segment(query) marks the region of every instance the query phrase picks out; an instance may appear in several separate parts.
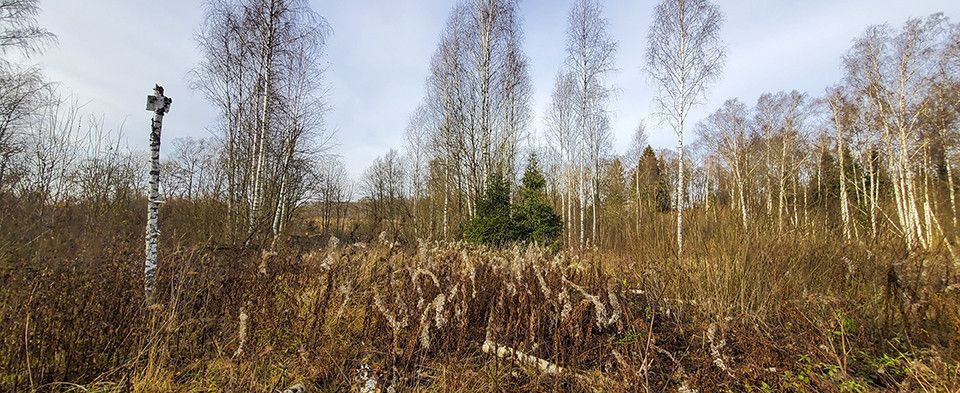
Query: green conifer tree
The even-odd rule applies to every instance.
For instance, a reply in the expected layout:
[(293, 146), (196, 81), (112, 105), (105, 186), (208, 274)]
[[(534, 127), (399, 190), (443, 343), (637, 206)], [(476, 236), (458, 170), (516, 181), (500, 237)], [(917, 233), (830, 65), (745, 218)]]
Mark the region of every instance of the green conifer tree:
[(562, 232), (562, 219), (548, 202), (545, 191), (546, 182), (538, 166), (536, 155), (531, 154), (521, 184), (519, 199), (514, 206), (513, 215), (517, 233), (517, 241), (551, 246), (556, 244)]
[(516, 237), (516, 229), (511, 216), (510, 193), (510, 185), (498, 171), (490, 176), (483, 194), (478, 199), (476, 203), (476, 214), (466, 225), (464, 233), (465, 239), (471, 242), (496, 246), (503, 246), (514, 241)]

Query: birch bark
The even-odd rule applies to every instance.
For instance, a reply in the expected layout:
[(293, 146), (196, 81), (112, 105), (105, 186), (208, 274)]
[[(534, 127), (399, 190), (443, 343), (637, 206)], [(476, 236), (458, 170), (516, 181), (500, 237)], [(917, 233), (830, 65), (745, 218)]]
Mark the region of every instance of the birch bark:
[(162, 124), (164, 114), (169, 111), (169, 107), (172, 100), (163, 95), (163, 88), (157, 84), (154, 91), (154, 95), (148, 98), (147, 110), (155, 112), (151, 123), (150, 146), (150, 172), (146, 231), (145, 240), (144, 290), (148, 305), (152, 303), (155, 277), (157, 267), (159, 228), (158, 218), (160, 201), (159, 186), (160, 162), (160, 151)]

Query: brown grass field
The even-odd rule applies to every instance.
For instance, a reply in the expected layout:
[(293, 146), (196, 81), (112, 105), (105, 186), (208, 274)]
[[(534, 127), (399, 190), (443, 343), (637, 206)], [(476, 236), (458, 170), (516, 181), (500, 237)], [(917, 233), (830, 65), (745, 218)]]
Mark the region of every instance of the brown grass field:
[(840, 243), (830, 228), (810, 228), (803, 234), (770, 235), (774, 231), (743, 233), (722, 224), (730, 218), (699, 212), (691, 214), (688, 253), (678, 262), (672, 247), (670, 214), (655, 218), (623, 252), (556, 253), (537, 248), (492, 250), (461, 243), (396, 242), (388, 237), (357, 243), (313, 236), (303, 228), (274, 249), (225, 246), (213, 241), (218, 206), (199, 202), (171, 202), (163, 207), (163, 233), (156, 305), (145, 309), (142, 286), (143, 218), (140, 199), (120, 200), (105, 208), (85, 204), (46, 206), (6, 198), (0, 218), (0, 389), (7, 391), (137, 392), (278, 391), (297, 383), (313, 391), (357, 391), (375, 379), (378, 391), (844, 391), (956, 391), (960, 386), (957, 356), (960, 292), (951, 282), (953, 261), (946, 250), (913, 255), (898, 247)]

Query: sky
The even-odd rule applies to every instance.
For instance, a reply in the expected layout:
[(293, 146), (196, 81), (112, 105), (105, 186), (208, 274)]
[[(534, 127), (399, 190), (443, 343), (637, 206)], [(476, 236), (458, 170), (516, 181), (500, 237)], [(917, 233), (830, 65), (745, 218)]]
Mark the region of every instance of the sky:
[[(129, 149), (147, 151), (150, 112), (145, 111), (145, 98), (159, 82), (174, 102), (164, 121), (163, 140), (189, 136), (206, 137), (216, 122), (216, 110), (188, 86), (188, 73), (200, 61), (195, 38), (204, 15), (201, 0), (43, 0), (39, 23), (59, 37), (58, 44), (30, 60), (42, 66), (48, 79), (59, 83), (79, 101), (87, 112), (102, 116), (107, 125), (123, 129)], [(325, 121), (338, 142), (333, 152), (340, 155), (353, 179), (357, 179), (374, 158), (402, 145), (403, 129), (422, 98), (431, 58), (455, 0), (310, 0), (313, 7), (333, 29), (325, 55), (328, 113)], [(900, 26), (908, 17), (921, 17), (940, 11), (953, 20), (960, 20), (960, 0), (752, 0), (718, 0), (726, 19), (721, 32), (728, 54), (722, 79), (712, 85), (704, 104), (691, 114), (695, 123), (732, 97), (752, 104), (762, 93), (795, 89), (816, 96), (841, 79), (840, 60), (855, 38), (869, 25), (887, 23)], [(611, 104), (615, 153), (625, 153), (637, 124), (645, 120), (650, 143), (656, 148), (674, 147), (676, 136), (655, 118), (653, 103), (655, 88), (643, 72), (646, 37), (656, 1), (602, 0), (610, 34), (618, 43), (617, 70), (608, 80), (619, 91)], [(571, 0), (522, 0), (520, 8), (534, 91), (532, 133), (537, 136), (544, 129), (543, 114), (548, 104), (554, 78), (565, 58), (563, 39)]]

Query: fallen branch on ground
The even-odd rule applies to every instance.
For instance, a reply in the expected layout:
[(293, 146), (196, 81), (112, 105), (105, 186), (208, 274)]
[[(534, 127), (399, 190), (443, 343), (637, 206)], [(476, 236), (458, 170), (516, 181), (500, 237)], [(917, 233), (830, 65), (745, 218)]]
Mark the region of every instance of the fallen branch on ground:
[(516, 349), (498, 344), (490, 340), (485, 340), (482, 346), (483, 353), (494, 354), (499, 358), (507, 358), (515, 360), (522, 364), (535, 367), (547, 374), (557, 375), (563, 372), (563, 368), (547, 360), (539, 358), (535, 356), (526, 354)]

